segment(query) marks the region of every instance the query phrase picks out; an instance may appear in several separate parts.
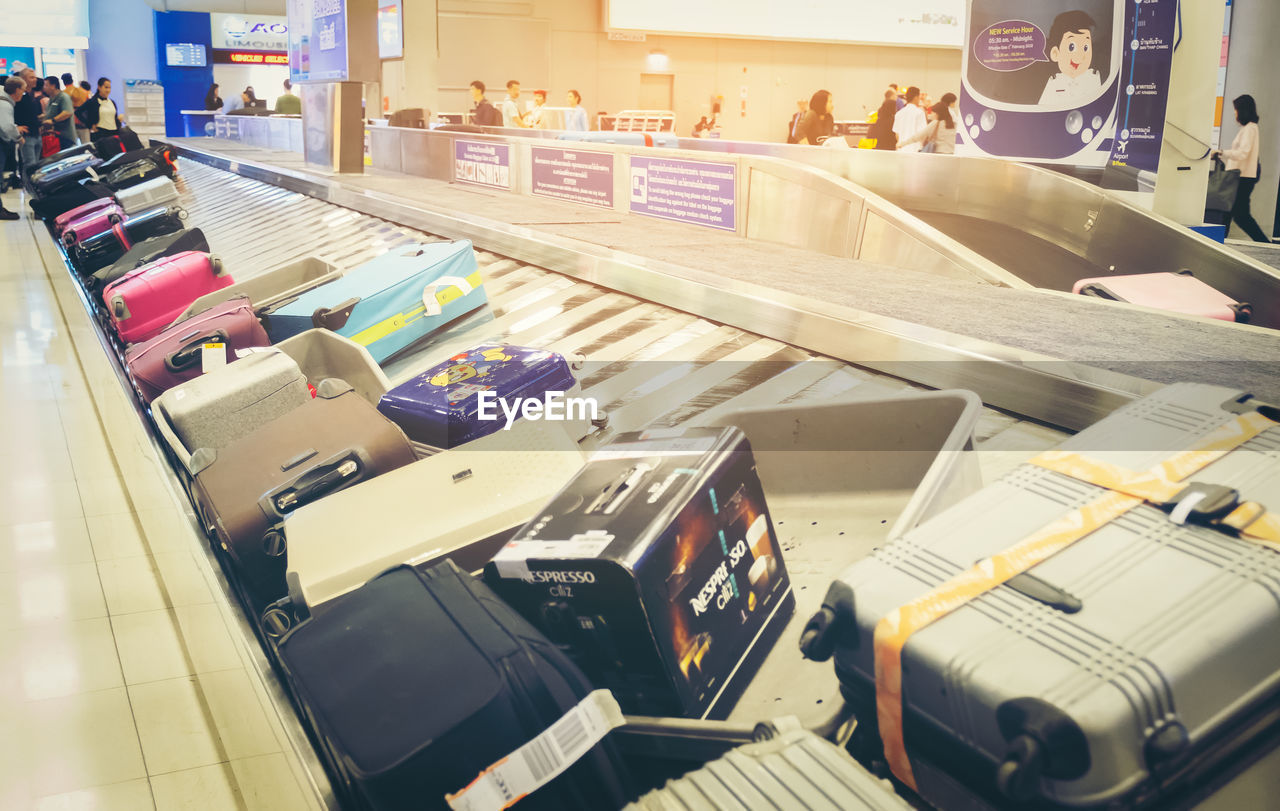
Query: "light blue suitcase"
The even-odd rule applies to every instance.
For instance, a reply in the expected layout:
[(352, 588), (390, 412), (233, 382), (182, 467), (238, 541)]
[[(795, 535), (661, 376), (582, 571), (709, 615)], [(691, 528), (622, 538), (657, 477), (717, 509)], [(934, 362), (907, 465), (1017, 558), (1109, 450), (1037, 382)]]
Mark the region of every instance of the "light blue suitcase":
[(463, 240), (454, 242), (422, 243), (399, 247), (353, 270), (341, 277), (266, 309), (262, 317), (273, 344), (313, 328), (327, 328), (367, 348), (373, 358), (379, 363), (457, 318), (483, 306), (487, 301), (471, 241)]

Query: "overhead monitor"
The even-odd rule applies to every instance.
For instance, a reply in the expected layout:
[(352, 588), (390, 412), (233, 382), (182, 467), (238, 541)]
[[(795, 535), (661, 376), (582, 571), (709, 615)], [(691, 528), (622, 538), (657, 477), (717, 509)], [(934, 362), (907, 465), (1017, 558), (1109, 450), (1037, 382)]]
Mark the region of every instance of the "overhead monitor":
[(608, 30), (683, 35), (912, 46), (962, 47), (965, 0), (846, 0), (840, 4), (816, 0), (702, 0), (694, 4), (685, 0), (605, 0)]
[(403, 57), (403, 38), (402, 5), (400, 1), (379, 6), (377, 15), (379, 59), (397, 59)]
[(166, 65), (172, 67), (206, 67), (208, 62), (204, 44), (186, 43), (167, 43), (165, 48), (166, 56)]

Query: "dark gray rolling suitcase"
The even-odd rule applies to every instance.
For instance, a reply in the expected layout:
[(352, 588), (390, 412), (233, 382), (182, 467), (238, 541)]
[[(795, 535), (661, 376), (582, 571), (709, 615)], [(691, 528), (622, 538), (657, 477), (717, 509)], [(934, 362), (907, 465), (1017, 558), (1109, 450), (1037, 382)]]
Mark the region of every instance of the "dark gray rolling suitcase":
[[(504, 757), (530, 765), (535, 776), (550, 774), (572, 741), (560, 734), (554, 750), (516, 750), (552, 726), (592, 691), (588, 681), (558, 649), (500, 600), (485, 585), (447, 561), (425, 571), (400, 565), (326, 605), (279, 641), (279, 661), (339, 785), (347, 790), (347, 808), (445, 810), (445, 796), (471, 785), (480, 772)], [(623, 766), (608, 737), (559, 775), (518, 802), (522, 811), (619, 809), (627, 799)]]
[(781, 734), (774, 738), (744, 745), (709, 763), (648, 793), (626, 807), (625, 811), (759, 811), (764, 808), (779, 811), (910, 811), (911, 806), (894, 793), (892, 785), (873, 776), (836, 745), (807, 730), (795, 729)]
[[(295, 509), (414, 461), (416, 457), (404, 433), (341, 380), (331, 379), (321, 382), (317, 396), (220, 449), (198, 449), (192, 458), (193, 498), (206, 523), (215, 533), (218, 545), (228, 557), (255, 612), (285, 596), (286, 547), (282, 524)], [(370, 532), (377, 532), (377, 518), (368, 515)]]
[(855, 564), (837, 579), (800, 643), (811, 659), (833, 655), (842, 690), (860, 720), (853, 750), (866, 760), (885, 759), (897, 777), (935, 805), (1057, 808), (1146, 807), (1187, 801), (1230, 777), (1239, 750), (1270, 745), (1280, 712), (1280, 520), (1266, 509), (1280, 507), (1280, 410), (1219, 386), (1177, 384), (1130, 404)]

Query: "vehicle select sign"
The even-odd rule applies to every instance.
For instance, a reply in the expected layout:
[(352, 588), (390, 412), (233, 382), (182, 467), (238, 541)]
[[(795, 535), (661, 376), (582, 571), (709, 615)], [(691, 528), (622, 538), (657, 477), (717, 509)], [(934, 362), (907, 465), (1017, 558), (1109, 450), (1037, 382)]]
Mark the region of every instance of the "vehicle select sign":
[(730, 164), (632, 156), (631, 160), (630, 181), (630, 211), (634, 213), (732, 231), (736, 230), (736, 165)]
[(481, 141), (471, 141), (458, 139), (455, 143), (455, 181), (507, 190), (511, 190), (510, 163), (510, 145), (502, 143)]
[(532, 193), (536, 195), (606, 208), (613, 207), (614, 157), (611, 153), (553, 148), (532, 147)]

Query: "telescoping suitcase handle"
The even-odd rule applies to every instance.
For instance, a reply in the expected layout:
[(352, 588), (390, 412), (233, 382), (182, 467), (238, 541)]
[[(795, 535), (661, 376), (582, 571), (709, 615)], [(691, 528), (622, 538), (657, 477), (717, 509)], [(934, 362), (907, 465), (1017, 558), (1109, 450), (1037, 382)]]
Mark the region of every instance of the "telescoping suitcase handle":
[(317, 328), (322, 328), (334, 331), (341, 329), (346, 324), (355, 308), (361, 299), (357, 298), (351, 298), (331, 308), (318, 308), (313, 312), (312, 319), (313, 325)]
[(171, 372), (182, 372), (191, 368), (200, 362), (204, 344), (209, 343), (228, 344), (228, 334), (223, 330), (217, 330), (205, 333), (196, 330), (179, 339), (185, 342), (181, 348), (165, 357), (164, 361), (166, 369)]

